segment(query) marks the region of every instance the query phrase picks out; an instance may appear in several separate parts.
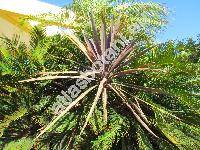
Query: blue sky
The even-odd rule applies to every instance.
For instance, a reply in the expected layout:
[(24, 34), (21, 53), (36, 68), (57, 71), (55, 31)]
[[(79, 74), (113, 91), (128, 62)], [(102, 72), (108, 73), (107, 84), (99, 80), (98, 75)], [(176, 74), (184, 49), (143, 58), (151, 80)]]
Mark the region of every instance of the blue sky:
[[(158, 40), (161, 41), (165, 41), (169, 39), (184, 39), (189, 37), (193, 37), (195, 38), (199, 33), (200, 35), (200, 0), (151, 0), (154, 2), (158, 2), (165, 5), (165, 6), (169, 8), (170, 12), (169, 21), (167, 28), (158, 35)], [(71, 0), (40, 0), (42, 1), (56, 5), (60, 6), (64, 6), (65, 4), (70, 3), (73, 1)], [(150, 0), (143, 0), (145, 1), (149, 1)]]

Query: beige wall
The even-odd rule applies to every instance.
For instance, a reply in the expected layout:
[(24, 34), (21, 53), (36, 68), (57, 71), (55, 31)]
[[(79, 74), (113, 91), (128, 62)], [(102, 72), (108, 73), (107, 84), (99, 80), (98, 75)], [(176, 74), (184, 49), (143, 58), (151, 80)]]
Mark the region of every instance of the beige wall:
[(14, 34), (20, 35), (20, 40), (26, 43), (27, 44), (29, 44), (30, 37), (29, 34), (22, 30), (18, 27), (14, 25), (6, 20), (0, 17), (0, 36), (4, 35), (8, 37), (8, 38), (12, 38)]

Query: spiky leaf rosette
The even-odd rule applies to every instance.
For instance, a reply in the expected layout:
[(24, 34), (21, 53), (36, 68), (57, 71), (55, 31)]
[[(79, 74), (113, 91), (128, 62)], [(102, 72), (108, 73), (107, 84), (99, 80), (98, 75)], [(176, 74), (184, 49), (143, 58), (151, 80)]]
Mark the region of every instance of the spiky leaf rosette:
[[(107, 34), (104, 17), (102, 17), (102, 25), (99, 33), (92, 15), (91, 19), (93, 38), (89, 39), (83, 34), (85, 42), (81, 42), (77, 36), (73, 33), (68, 33), (69, 39), (78, 47), (88, 60), (85, 64), (91, 64), (90, 66), (82, 65), (87, 71), (81, 72), (80, 69), (62, 72), (43, 72), (41, 77), (33, 78), (20, 81), (21, 82), (30, 82), (47, 80), (68, 79), (76, 80), (79, 82), (74, 82), (73, 88), (78, 90), (79, 95), (75, 96), (72, 90), (66, 89), (67, 93), (72, 95), (73, 101), (61, 111), (55, 119), (46, 126), (39, 134), (36, 139), (40, 138), (43, 134), (54, 127), (59, 125), (59, 121), (69, 115), (68, 112), (82, 113), (78, 118), (79, 122), (78, 125), (83, 127), (77, 127), (71, 131), (72, 138), (63, 137), (60, 147), (66, 139), (68, 143), (67, 147), (78, 145), (85, 145), (91, 147), (85, 143), (87, 135), (91, 136), (95, 139), (93, 147), (94, 147), (108, 138), (110, 141), (110, 147), (106, 145), (101, 148), (106, 149), (115, 146), (130, 148), (131, 143), (131, 139), (135, 139), (135, 144), (141, 149), (149, 149), (167, 147), (170, 149), (189, 147), (199, 147), (199, 138), (198, 140), (199, 130), (196, 121), (187, 122), (187, 118), (179, 111), (186, 111), (191, 115), (195, 115), (199, 118), (199, 103), (196, 97), (191, 95), (189, 91), (179, 84), (184, 82), (185, 77), (195, 77), (196, 66), (190, 65), (190, 73), (180, 74), (185, 70), (174, 56), (174, 53), (169, 53), (171, 49), (166, 52), (158, 52), (162, 45), (145, 45), (145, 42), (140, 41), (140, 34), (127, 40), (119, 34), (120, 26), (120, 17), (116, 23), (112, 23)], [(120, 121), (114, 127), (112, 118), (113, 111)], [(191, 132), (189, 136), (184, 129)], [(185, 140), (190, 140), (189, 145)], [(123, 125), (123, 121), (128, 122)], [(120, 130), (123, 134), (119, 135)], [(191, 102), (195, 103), (192, 106)], [(122, 145), (117, 145), (122, 142)], [(170, 85), (165, 84), (170, 83)]]

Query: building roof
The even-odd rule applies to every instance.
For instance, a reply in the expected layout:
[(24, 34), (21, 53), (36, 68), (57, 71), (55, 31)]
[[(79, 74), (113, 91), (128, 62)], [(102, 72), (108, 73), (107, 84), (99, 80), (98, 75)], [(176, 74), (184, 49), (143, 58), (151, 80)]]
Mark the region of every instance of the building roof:
[(35, 15), (43, 13), (53, 13), (55, 14), (60, 12), (61, 11), (61, 7), (56, 6), (51, 4), (46, 3), (36, 0), (0, 0), (0, 9), (16, 13), (20, 14), (29, 15)]
[[(22, 39), (28, 43), (29, 39), (29, 31), (30, 27), (28, 26), (33, 26), (38, 24), (40, 22), (34, 21), (28, 21), (29, 24), (22, 24), (21, 19), (24, 17), (29, 16), (33, 16), (41, 14), (50, 14), (48, 13), (55, 14), (59, 14), (63, 13), (63, 9), (60, 7), (37, 0), (0, 0), (0, 36), (4, 35), (10, 38), (11, 38), (13, 34), (17, 34), (21, 36), (21, 40)], [(68, 29), (60, 28), (56, 25), (50, 25), (45, 27), (46, 30), (46, 34), (50, 36), (59, 33), (63, 33), (67, 31), (68, 31)], [(74, 17), (74, 13), (71, 11), (69, 11), (69, 18), (65, 21), (68, 22), (73, 21)], [(47, 17), (47, 20), (52, 19)]]

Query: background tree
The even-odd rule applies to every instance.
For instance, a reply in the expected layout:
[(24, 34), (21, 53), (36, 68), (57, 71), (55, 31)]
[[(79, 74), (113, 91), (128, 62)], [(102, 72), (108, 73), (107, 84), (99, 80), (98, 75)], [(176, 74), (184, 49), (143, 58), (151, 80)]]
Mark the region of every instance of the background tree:
[[(74, 11), (76, 15), (76, 20), (73, 34), (67, 34), (67, 37), (58, 35), (51, 37), (47, 37), (40, 29), (36, 28), (32, 34), (31, 47), (27, 47), (16, 40), (4, 39), (5, 44), (1, 46), (1, 90), (1, 122), (0, 126), (1, 134), (1, 146), (7, 149), (19, 147), (26, 149), (34, 148), (37, 149), (86, 149), (194, 149), (199, 147), (199, 96), (197, 95), (199, 88), (199, 61), (194, 62), (191, 58), (191, 54), (197, 51), (194, 43), (187, 44), (179, 42), (178, 44), (171, 41), (158, 45), (153, 44), (153, 40), (147, 37), (154, 35), (149, 31), (154, 31), (160, 28), (163, 23), (163, 7), (153, 3), (118, 3), (114, 1), (103, 1), (75, 1), (71, 7)], [(113, 84), (111, 89), (107, 88), (107, 94), (100, 95), (101, 92), (95, 88), (76, 105), (70, 110), (68, 114), (63, 113), (59, 115), (55, 113), (52, 109), (53, 104), (57, 101), (56, 96), (60, 94), (62, 90), (66, 91), (70, 85), (75, 84), (76, 79), (62, 79), (48, 80), (36, 82), (20, 83), (18, 81), (30, 78), (43, 79), (47, 79), (52, 76), (59, 75), (78, 76), (67, 72), (71, 70), (82, 71), (87, 66), (92, 66), (88, 58), (92, 59), (93, 55), (88, 56), (93, 49), (89, 48), (84, 39), (84, 35), (91, 37), (100, 37), (99, 32), (104, 37), (109, 37), (108, 33), (112, 33), (109, 27), (106, 31), (104, 23), (100, 23), (103, 18), (108, 27), (112, 21), (112, 15), (114, 19), (114, 29), (118, 28), (120, 33), (126, 37), (133, 35), (135, 36), (130, 41), (132, 45), (125, 45), (127, 49), (124, 51), (122, 46), (120, 53), (117, 61), (121, 68), (119, 73), (114, 67), (113, 78), (109, 82)], [(91, 27), (90, 18), (87, 11), (91, 11), (92, 7), (96, 10), (93, 14), (92, 22), (96, 22), (97, 31), (102, 31), (95, 33), (95, 26)], [(137, 34), (131, 33), (127, 29), (131, 28), (139, 24), (144, 24), (139, 27), (144, 27)], [(101, 75), (97, 75), (95, 81), (91, 82), (90, 86), (98, 85), (102, 79)], [(150, 20), (145, 21), (140, 18), (146, 18), (151, 17), (161, 24), (152, 23)], [(126, 59), (119, 60), (119, 56), (122, 57), (125, 52), (130, 53)], [(83, 46), (87, 47), (87, 51), (86, 56), (79, 48)], [(136, 43), (139, 44), (135, 47), (133, 52), (130, 48)], [(128, 65), (120, 66), (128, 60), (131, 60)], [(101, 103), (107, 98), (107, 107)], [(36, 141), (34, 139), (40, 133), (41, 137)], [(100, 102), (96, 104), (92, 102), (94, 99)], [(119, 8), (121, 11), (121, 17), (119, 21)], [(83, 36), (81, 30), (87, 31)], [(106, 111), (107, 113), (107, 124), (105, 121)], [(96, 105), (95, 109), (91, 109), (92, 105)], [(134, 22), (139, 14), (137, 23)], [(120, 38), (116, 33), (115, 39)], [(101, 83), (98, 89), (102, 87), (102, 81)], [(113, 61), (111, 67), (114, 65), (115, 61)], [(57, 71), (64, 72), (66, 73), (58, 73)], [(95, 94), (102, 98), (95, 97)], [(88, 89), (81, 92), (85, 93)], [(82, 136), (79, 134), (82, 130)]]

